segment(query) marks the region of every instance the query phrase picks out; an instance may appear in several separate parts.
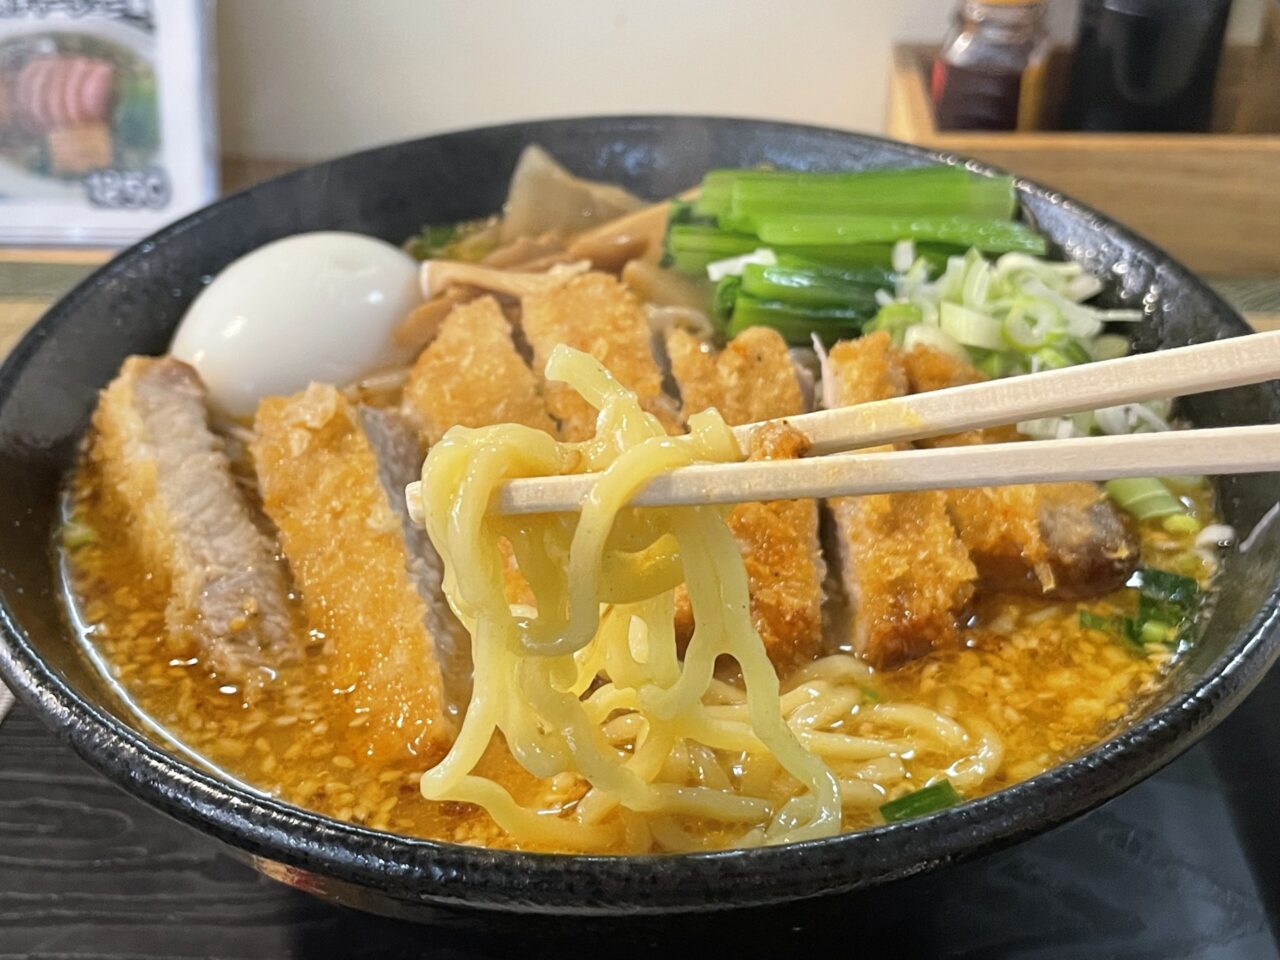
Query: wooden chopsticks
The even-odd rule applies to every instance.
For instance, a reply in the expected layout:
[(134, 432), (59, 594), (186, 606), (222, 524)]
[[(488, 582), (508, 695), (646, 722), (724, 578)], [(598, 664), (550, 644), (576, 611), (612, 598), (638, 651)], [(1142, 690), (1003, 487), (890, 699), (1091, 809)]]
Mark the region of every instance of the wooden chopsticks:
[[(867, 454), (838, 453), (816, 458), (691, 466), (657, 477), (630, 500), (633, 506), (698, 505), (871, 494), (914, 490), (1149, 476), (1234, 474), (1280, 470), (1280, 425), (1267, 425), (899, 451)], [(598, 475), (585, 475), (512, 481), (502, 488), (496, 505), (506, 514), (568, 512), (580, 509)]]
[[(787, 418), (787, 423), (809, 437), (811, 453), (805, 459), (700, 465), (679, 469), (649, 482), (631, 501), (634, 506), (691, 505), (824, 497), (898, 491), (1175, 474), (1228, 474), (1280, 470), (1280, 424), (862, 454), (835, 452), (899, 442), (1161, 398), (1207, 392), (1280, 378), (1280, 330), (1184, 347)], [(510, 514), (577, 511), (597, 478), (590, 474), (515, 480), (502, 487), (496, 508)], [(758, 423), (734, 428), (744, 449)]]
[[(1280, 331), (1273, 331), (986, 382), (831, 410), (823, 410), (787, 419), (789, 424), (810, 439), (810, 457), (860, 447), (907, 441), (1124, 404), (1201, 393), (1280, 378)], [(734, 428), (744, 450), (758, 423)]]

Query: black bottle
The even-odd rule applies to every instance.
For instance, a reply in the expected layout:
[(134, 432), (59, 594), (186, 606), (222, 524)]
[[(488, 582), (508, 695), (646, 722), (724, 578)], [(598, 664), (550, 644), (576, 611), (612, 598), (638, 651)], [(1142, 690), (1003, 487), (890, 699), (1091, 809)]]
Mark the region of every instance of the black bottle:
[(1084, 0), (1068, 95), (1063, 109), (1062, 124), (1067, 129), (1119, 131), (1205, 131), (1210, 127), (1213, 93), (1231, 0)]

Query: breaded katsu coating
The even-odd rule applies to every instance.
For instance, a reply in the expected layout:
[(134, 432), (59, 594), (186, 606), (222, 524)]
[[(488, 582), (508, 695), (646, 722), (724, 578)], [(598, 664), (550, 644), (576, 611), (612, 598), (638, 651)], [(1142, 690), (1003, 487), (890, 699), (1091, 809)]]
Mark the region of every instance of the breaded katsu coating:
[(419, 426), (424, 442), (434, 444), (453, 425), (475, 427), (505, 422), (518, 423), (555, 435), (555, 425), (549, 414), (537, 379), (516, 350), (508, 323), (495, 298), (485, 296), (454, 309), (442, 325), (438, 337), (418, 356), (404, 390), (403, 407)]
[[(519, 423), (556, 436), (557, 430), (542, 394), (542, 386), (515, 347), (509, 323), (494, 297), (482, 297), (454, 310), (442, 326), (438, 338), (418, 357), (404, 390), (403, 408), (418, 425), (425, 445), (435, 444), (452, 426), (480, 427), (504, 423)], [(527, 582), (519, 570), (509, 543), (502, 541), (508, 601), (531, 604), (534, 599)]]
[(1141, 543), (1136, 524), (1131, 517), (1117, 508), (1099, 485), (1087, 481), (1041, 485), (1040, 532), (1045, 543), (1053, 584), (1046, 592), (1056, 597), (1068, 599), (1097, 596), (1121, 588), (1139, 566)]
[(666, 347), (673, 374), (680, 388), (683, 416), (687, 416), (714, 406), (729, 424), (736, 425), (807, 413), (796, 373), (785, 342), (777, 332), (765, 327), (753, 327), (739, 334), (720, 353), (685, 330), (674, 329), (667, 334)]
[[(1099, 595), (1122, 586), (1138, 563), (1139, 542), (1131, 523), (1106, 498), (1099, 485), (1084, 482), (1042, 485), (1021, 484), (947, 491), (949, 513), (978, 570), (982, 588), (1065, 599)], [(984, 381), (986, 377), (965, 361), (919, 345), (902, 358), (915, 393)], [(1013, 426), (970, 431), (919, 443), (922, 447), (1007, 442), (1022, 439)]]
[[(728, 523), (740, 545), (748, 577), (753, 620), (772, 662), (781, 670), (821, 655), (823, 644), (823, 584), (827, 566), (820, 548), (818, 503), (814, 499), (740, 504), (729, 514)], [(793, 430), (785, 437), (775, 436), (772, 428), (764, 428), (752, 436), (748, 460), (789, 459), (801, 455), (807, 444), (795, 445), (795, 438), (804, 438)]]
[(883, 331), (870, 334), (855, 340), (839, 342), (831, 349), (824, 375), (824, 390), (830, 407), (843, 407), (903, 396), (909, 392), (909, 382), (901, 355), (893, 346), (893, 342), (888, 333)]
[[(662, 394), (662, 375), (652, 353), (649, 327), (641, 306), (632, 293), (615, 278), (601, 272), (588, 272), (550, 290), (523, 297), (521, 328), (534, 353), (533, 368), (540, 378), (552, 349), (560, 343), (588, 353), (605, 365), (621, 384), (636, 393), (642, 406), (659, 417), (669, 430), (679, 426), (672, 401)], [(544, 394), (551, 413), (559, 420), (562, 439), (574, 441), (587, 439), (595, 434), (596, 411), (572, 389), (560, 383), (545, 383)]]
[(925, 392), (986, 381), (987, 377), (966, 360), (939, 349), (917, 344), (912, 349), (901, 353), (901, 362), (913, 392)]
[(132, 542), (150, 573), (164, 581), (170, 593), (164, 619), (169, 636), (178, 643), (192, 642), (215, 674), (242, 685), (251, 698), (279, 666), (298, 660), (302, 648), (293, 640), (286, 576), (271, 540), (255, 525), (253, 512), (234, 478), (221, 442), (208, 428), (204, 387), (194, 369), (177, 359), (134, 356), (125, 361), (117, 378), (103, 392), (93, 418), (95, 437), (90, 456), (101, 473), (106, 494), (120, 510)]
[(960, 620), (974, 592), (976, 570), (947, 515), (944, 498), (933, 492), (842, 498), (832, 502), (841, 542), (845, 586), (853, 609), (855, 650), (876, 667), (889, 668), (958, 642)]
[[(918, 345), (901, 355), (912, 393), (926, 392), (986, 381), (987, 377), (967, 361), (940, 350)], [(917, 445), (926, 448), (1007, 442), (1022, 439), (1012, 424), (921, 440)]]
[[(958, 641), (960, 621), (973, 594), (977, 573), (948, 516), (945, 495), (937, 490), (840, 498), (831, 501), (841, 557), (843, 580), (854, 619), (854, 645), (857, 652), (878, 668), (891, 667)], [(830, 353), (825, 374), (834, 381), (823, 388), (839, 406), (898, 397), (906, 392), (907, 375), (887, 333), (882, 332), (837, 344)]]
[(1140, 542), (1134, 524), (1111, 503), (1098, 485), (1085, 482), (1019, 485), (949, 491), (949, 512), (979, 571), (983, 588), (1057, 599), (1073, 599), (1097, 596), (1122, 587), (1139, 564)]
[[(753, 621), (775, 666), (781, 670), (819, 654), (822, 643), (822, 586), (826, 568), (819, 546), (817, 503), (813, 499), (740, 504), (731, 511), (727, 521), (739, 544), (748, 575)], [(774, 330), (754, 327), (737, 336), (718, 355), (685, 331), (673, 330), (666, 340), (675, 378), (680, 385), (684, 416), (715, 406), (730, 424), (736, 425), (804, 413), (801, 392), (785, 342)], [(803, 435), (783, 428), (757, 430), (748, 455), (753, 460), (790, 458), (803, 455)], [(684, 588), (677, 592), (677, 631), (683, 636), (692, 632), (692, 610)]]
[(409, 550), (404, 520), (396, 501), (403, 501), (403, 485), (395, 491), (389, 468), (404, 455), (389, 449), (386, 465), (379, 458), (393, 427), (383, 421), (370, 436), (359, 412), (333, 386), (316, 384), (294, 397), (265, 399), (258, 408), (252, 450), (266, 512), (277, 526), (312, 630), (323, 635), (333, 652), (335, 689), (349, 688), (355, 718), (365, 717), (365, 755), (379, 761), (409, 751), (432, 762), (453, 742), (454, 725), (448, 713), (438, 648), (444, 631), (430, 610), (431, 572)]

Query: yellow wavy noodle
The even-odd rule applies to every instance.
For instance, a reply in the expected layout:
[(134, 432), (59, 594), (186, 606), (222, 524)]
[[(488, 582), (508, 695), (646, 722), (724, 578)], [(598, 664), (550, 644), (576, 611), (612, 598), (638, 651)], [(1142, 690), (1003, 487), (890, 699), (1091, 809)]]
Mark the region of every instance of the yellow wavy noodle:
[[(423, 468), (423, 508), (429, 533), (445, 561), (445, 595), (474, 640), (475, 688), (458, 739), (444, 760), (421, 777), (421, 793), (430, 800), (476, 803), (520, 846), (601, 851), (683, 850), (796, 841), (838, 833), (845, 811), (873, 812), (884, 800), (927, 783), (924, 771), (949, 778), (961, 791), (976, 789), (999, 767), (1003, 749), (995, 730), (976, 722), (970, 730), (927, 706), (873, 701), (871, 670), (853, 656), (832, 655), (797, 671), (784, 692), (750, 619), (746, 573), (721, 509), (709, 507), (628, 510), (628, 498), (652, 477), (694, 462), (727, 462), (742, 457), (731, 432), (715, 410), (691, 417), (689, 434), (673, 438), (593, 357), (559, 346), (548, 360), (547, 377), (570, 385), (600, 412), (594, 440), (562, 444), (540, 431), (515, 425), (451, 430), (432, 450)], [(497, 487), (509, 479), (589, 471), (603, 474), (577, 516), (502, 517), (488, 511)], [(521, 805), (502, 785), (475, 772), (498, 733), (521, 766), (550, 785), (544, 805)], [(503, 587), (502, 538), (509, 540), (536, 599), (536, 608), (508, 606)], [(698, 625), (682, 659), (678, 657), (673, 625), (673, 589), (686, 582)], [(716, 677), (725, 657), (736, 662), (741, 680), (731, 683)]]

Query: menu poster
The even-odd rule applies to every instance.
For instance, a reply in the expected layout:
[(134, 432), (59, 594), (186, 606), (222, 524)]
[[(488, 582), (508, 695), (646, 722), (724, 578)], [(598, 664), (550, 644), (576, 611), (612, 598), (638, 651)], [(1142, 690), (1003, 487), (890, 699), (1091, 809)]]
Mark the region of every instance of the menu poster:
[(124, 245), (211, 200), (216, 191), (216, 156), (209, 54), (210, 6), (203, 0), (0, 0), (0, 244)]

